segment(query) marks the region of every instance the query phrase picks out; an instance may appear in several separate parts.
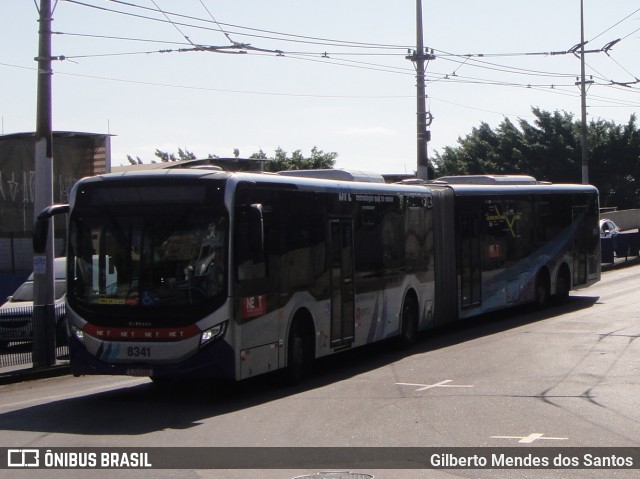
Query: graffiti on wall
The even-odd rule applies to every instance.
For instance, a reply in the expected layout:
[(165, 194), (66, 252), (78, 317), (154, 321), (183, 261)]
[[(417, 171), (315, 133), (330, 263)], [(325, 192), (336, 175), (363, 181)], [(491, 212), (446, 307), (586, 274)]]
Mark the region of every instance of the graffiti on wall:
[[(17, 133), (0, 136), (0, 238), (30, 236), (33, 227), (36, 190), (39, 184), (35, 172), (35, 141), (33, 133)], [(52, 194), (54, 203), (68, 203), (73, 186), (78, 178), (104, 173), (109, 170), (110, 161), (109, 154), (109, 136), (86, 133), (64, 132), (53, 132), (52, 181)], [(55, 221), (54, 228), (62, 236), (66, 225), (66, 221)]]
[[(0, 200), (3, 204), (15, 206), (21, 204), (33, 204), (35, 197), (35, 171), (25, 171), (20, 173), (12, 172), (8, 174), (0, 171)], [(54, 201), (64, 202), (68, 202), (71, 190), (77, 179), (72, 177), (65, 177), (59, 174), (57, 180), (54, 185), (57, 189), (57, 195), (54, 194)]]

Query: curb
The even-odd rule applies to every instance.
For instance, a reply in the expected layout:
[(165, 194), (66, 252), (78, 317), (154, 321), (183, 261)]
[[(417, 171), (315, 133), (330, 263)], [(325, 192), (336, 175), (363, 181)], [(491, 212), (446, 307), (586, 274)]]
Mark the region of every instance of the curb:
[(47, 367), (35, 369), (31, 368), (19, 369), (10, 372), (0, 373), (0, 385), (12, 384), (30, 380), (42, 379), (46, 378), (57, 377), (70, 374), (71, 370), (68, 362)]
[(601, 271), (604, 272), (615, 270), (640, 264), (640, 256), (636, 257), (632, 257), (631, 259), (615, 259), (614, 263), (602, 264), (601, 267)]

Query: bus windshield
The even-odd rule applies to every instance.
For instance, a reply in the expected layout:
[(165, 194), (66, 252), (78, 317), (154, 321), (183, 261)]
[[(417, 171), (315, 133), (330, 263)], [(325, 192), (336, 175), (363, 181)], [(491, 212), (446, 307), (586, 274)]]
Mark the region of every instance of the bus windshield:
[(130, 308), (137, 306), (155, 310), (168, 307), (172, 309), (209, 304), (213, 301), (222, 302), (226, 296), (226, 271), (227, 260), (225, 249), (228, 227), (226, 216), (222, 207), (180, 203), (178, 199), (175, 203), (137, 205), (124, 208), (119, 205), (102, 205), (98, 207), (79, 207), (70, 220), (70, 265), (73, 281), (68, 294), (71, 302), (87, 307), (98, 305), (111, 306), (118, 305)]

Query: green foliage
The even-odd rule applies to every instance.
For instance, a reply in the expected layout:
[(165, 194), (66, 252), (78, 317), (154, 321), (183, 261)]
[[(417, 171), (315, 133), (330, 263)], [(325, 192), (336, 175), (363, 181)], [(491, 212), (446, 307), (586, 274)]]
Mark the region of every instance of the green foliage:
[(198, 159), (196, 155), (185, 148), (185, 151), (180, 148), (178, 150), (178, 156), (164, 152), (158, 149), (157, 148), (155, 152), (155, 156), (159, 158), (163, 162), (171, 162), (185, 160), (193, 160)]
[(127, 155), (127, 159), (131, 165), (143, 164), (142, 160), (138, 157), (136, 156), (135, 160), (131, 155)]
[(311, 156), (307, 157), (303, 156), (301, 150), (296, 150), (289, 156), (282, 148), (278, 147), (273, 158), (269, 158), (265, 165), (265, 171), (274, 172), (288, 170), (321, 169), (333, 168), (335, 164), (335, 160), (338, 156), (336, 152), (325, 153), (314, 146), (311, 151)]
[[(580, 121), (575, 120), (571, 114), (557, 111), (552, 113), (533, 108), (534, 119), (533, 124), (521, 119), (517, 127), (507, 118), (494, 130), (484, 122), (464, 138), (459, 138), (457, 147), (447, 147), (440, 153), (436, 153), (434, 160), (437, 176), (468, 174), (527, 174), (541, 180), (557, 183), (578, 183), (582, 182), (580, 127)], [(620, 209), (640, 207), (640, 135), (634, 115), (625, 126), (602, 120), (592, 120), (588, 126), (589, 176), (591, 183), (599, 188), (602, 206), (616, 206)]]
[[(329, 169), (334, 167), (338, 154), (334, 152), (330, 152), (326, 153), (315, 146), (311, 150), (310, 156), (304, 156), (301, 150), (296, 150), (290, 155), (278, 146), (275, 152), (275, 156), (271, 158), (262, 150), (249, 156), (250, 159), (261, 159), (265, 160), (265, 171), (274, 172), (288, 170), (311, 169)], [(187, 149), (178, 149), (178, 154), (169, 153), (156, 149), (155, 155), (162, 162), (172, 162), (182, 160), (193, 160), (198, 158), (195, 154)], [(133, 165), (144, 163), (139, 157), (133, 158), (127, 154), (127, 160)], [(235, 158), (240, 158), (240, 149), (234, 148), (233, 154)], [(210, 154), (206, 158), (219, 158), (219, 156)]]

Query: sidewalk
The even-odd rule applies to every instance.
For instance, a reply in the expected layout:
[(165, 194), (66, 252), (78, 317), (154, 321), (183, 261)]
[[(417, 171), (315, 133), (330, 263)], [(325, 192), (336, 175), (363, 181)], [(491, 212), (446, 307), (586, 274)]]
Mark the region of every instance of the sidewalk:
[(602, 263), (601, 268), (602, 272), (610, 271), (613, 270), (625, 267), (628, 267), (640, 264), (640, 256), (637, 257), (621, 258), (615, 257), (613, 263), (603, 264)]
[(69, 361), (64, 361), (58, 360), (55, 365), (36, 369), (34, 369), (32, 363), (27, 363), (19, 365), (4, 367), (0, 368), (0, 385), (15, 383), (29, 380), (60, 376), (70, 374), (70, 368)]

